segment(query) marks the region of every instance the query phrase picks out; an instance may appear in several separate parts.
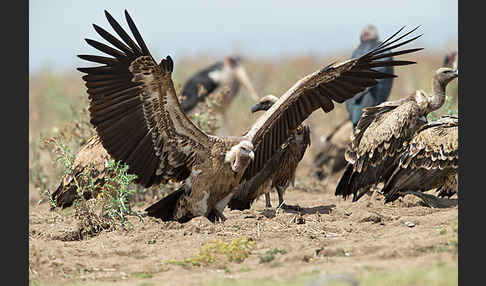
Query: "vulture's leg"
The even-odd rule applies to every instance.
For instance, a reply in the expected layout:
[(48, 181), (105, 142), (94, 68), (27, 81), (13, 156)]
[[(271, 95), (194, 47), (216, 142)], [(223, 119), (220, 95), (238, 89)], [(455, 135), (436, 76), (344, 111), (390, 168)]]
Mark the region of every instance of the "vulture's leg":
[(434, 208), (434, 202), (427, 198), (426, 197), (422, 192), (418, 191), (405, 191), (407, 192), (403, 192), (402, 194), (404, 197), (407, 193), (408, 194), (414, 195), (422, 199), (423, 203), (427, 206), (431, 208)]
[(283, 196), (285, 189), (284, 187), (279, 186), (278, 185), (277, 190), (279, 201), (279, 207), (283, 209), (294, 210), (299, 211), (300, 209), (300, 207), (296, 205), (289, 205), (285, 204), (283, 197)]
[(270, 208), (272, 207), (270, 198), (270, 194), (269, 191), (265, 193), (266, 207), (266, 208)]
[(222, 223), (223, 222), (227, 219), (226, 218), (223, 214), (223, 212), (225, 208), (233, 196), (234, 194), (234, 192), (230, 192), (229, 194), (225, 196), (225, 197), (216, 203), (210, 216), (213, 217), (215, 221), (219, 219)]

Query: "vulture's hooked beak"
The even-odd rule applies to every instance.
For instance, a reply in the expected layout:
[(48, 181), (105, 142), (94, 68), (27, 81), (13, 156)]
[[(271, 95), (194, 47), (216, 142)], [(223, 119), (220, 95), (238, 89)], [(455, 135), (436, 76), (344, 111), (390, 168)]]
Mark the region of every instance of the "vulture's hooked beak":
[(251, 151), (249, 152), (249, 156), (251, 160), (252, 161), (253, 161), (255, 156), (253, 151)]
[(259, 102), (255, 104), (251, 107), (251, 112), (254, 113), (261, 110), (266, 110), (264, 106)]
[(235, 69), (235, 74), (237, 78), (245, 87), (249, 92), (250, 97), (254, 100), (258, 102), (259, 98), (248, 76), (244, 67), (240, 65), (238, 65)]

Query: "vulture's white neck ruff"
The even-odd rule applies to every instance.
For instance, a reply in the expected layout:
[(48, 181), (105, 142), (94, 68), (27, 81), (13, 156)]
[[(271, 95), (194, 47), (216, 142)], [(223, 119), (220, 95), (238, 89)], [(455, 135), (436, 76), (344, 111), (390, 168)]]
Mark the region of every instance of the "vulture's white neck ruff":
[[(253, 145), (250, 141), (244, 140), (246, 141), (242, 141), (236, 145), (232, 146), (232, 148), (226, 153), (225, 158), (225, 162), (230, 163), (232, 170), (237, 173), (244, 169), (249, 163), (253, 158)], [(246, 154), (246, 152), (242, 151), (242, 148), (249, 150), (249, 154)]]

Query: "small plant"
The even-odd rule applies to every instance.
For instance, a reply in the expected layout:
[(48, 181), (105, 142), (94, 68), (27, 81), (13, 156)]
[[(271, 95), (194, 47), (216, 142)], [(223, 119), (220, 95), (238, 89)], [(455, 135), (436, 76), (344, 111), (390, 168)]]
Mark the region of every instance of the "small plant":
[(258, 262), (262, 263), (266, 263), (270, 262), (274, 260), (277, 254), (282, 254), (282, 255), (287, 253), (288, 252), (284, 249), (275, 248), (275, 249), (268, 250), (264, 255), (259, 255), (260, 261)]
[(127, 219), (127, 215), (136, 215), (139, 219), (143, 221), (143, 219), (139, 213), (132, 210), (130, 204), (130, 197), (136, 190), (129, 187), (136, 178), (136, 175), (128, 174), (128, 166), (119, 162), (115, 162), (114, 160), (107, 161), (107, 171), (113, 175), (106, 178), (105, 187), (103, 188), (102, 195), (107, 197), (107, 208), (108, 216), (113, 219), (120, 222), (121, 226), (124, 227), (127, 223), (131, 223)]
[(223, 263), (226, 262), (234, 262), (241, 263), (249, 256), (257, 244), (246, 236), (244, 236), (233, 240), (229, 243), (219, 240), (212, 241), (202, 246), (197, 254), (190, 258), (186, 258), (184, 261), (170, 260), (169, 263), (177, 265), (184, 265), (200, 266), (213, 264), (217, 262)]

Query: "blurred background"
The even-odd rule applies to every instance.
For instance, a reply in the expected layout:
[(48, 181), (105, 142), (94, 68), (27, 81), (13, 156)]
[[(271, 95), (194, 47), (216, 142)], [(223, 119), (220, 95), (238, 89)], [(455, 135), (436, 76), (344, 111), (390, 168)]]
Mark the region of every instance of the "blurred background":
[[(159, 60), (169, 54), (175, 61), (174, 80), (179, 91), (186, 80), (196, 72), (229, 54), (237, 54), (243, 57), (243, 64), (259, 96), (271, 93), (280, 96), (299, 79), (333, 61), (346, 59), (359, 44), (360, 33), (367, 24), (375, 24), (382, 40), (406, 24), (408, 30), (418, 25), (422, 25), (415, 34), (425, 34), (406, 48), (425, 47), (423, 51), (398, 58), (417, 61), (416, 65), (395, 68), (395, 72), (399, 77), (394, 82), (390, 100), (406, 96), (417, 89), (429, 91), (433, 72), (442, 65), (445, 54), (458, 48), (458, 1), (428, 1), (410, 0), (405, 2), (387, 1), (287, 1), (280, 0), (212, 1), (127, 1), (115, 0), (93, 1), (29, 0), (29, 120), (30, 168), (41, 175), (30, 180), (38, 184), (49, 178), (55, 185), (58, 176), (46, 176), (52, 173), (49, 154), (42, 151), (42, 139), (55, 135), (74, 122), (79, 123), (79, 116), (86, 116), (87, 96), (80, 74), (75, 68), (87, 65), (75, 55), (82, 54), (99, 54), (83, 40), (88, 37), (103, 42), (91, 25), (95, 23), (111, 32), (103, 11), (108, 10), (120, 23), (123, 27), (128, 29), (124, 17), (124, 8), (130, 12), (154, 58)], [(315, 112), (307, 121), (311, 126), (313, 142), (298, 171), (304, 174), (319, 146), (319, 137), (332, 129), (348, 117), (344, 104), (338, 105), (332, 113)], [(230, 134), (238, 135), (248, 128), (260, 114), (250, 114), (250, 107), (255, 102), (247, 96), (248, 91), (243, 87), (229, 109), (229, 114), (239, 119), (228, 122)], [(453, 95), (451, 104), (457, 111), (457, 81), (448, 86), (448, 93)], [(78, 135), (82, 137), (93, 133), (88, 131)]]

